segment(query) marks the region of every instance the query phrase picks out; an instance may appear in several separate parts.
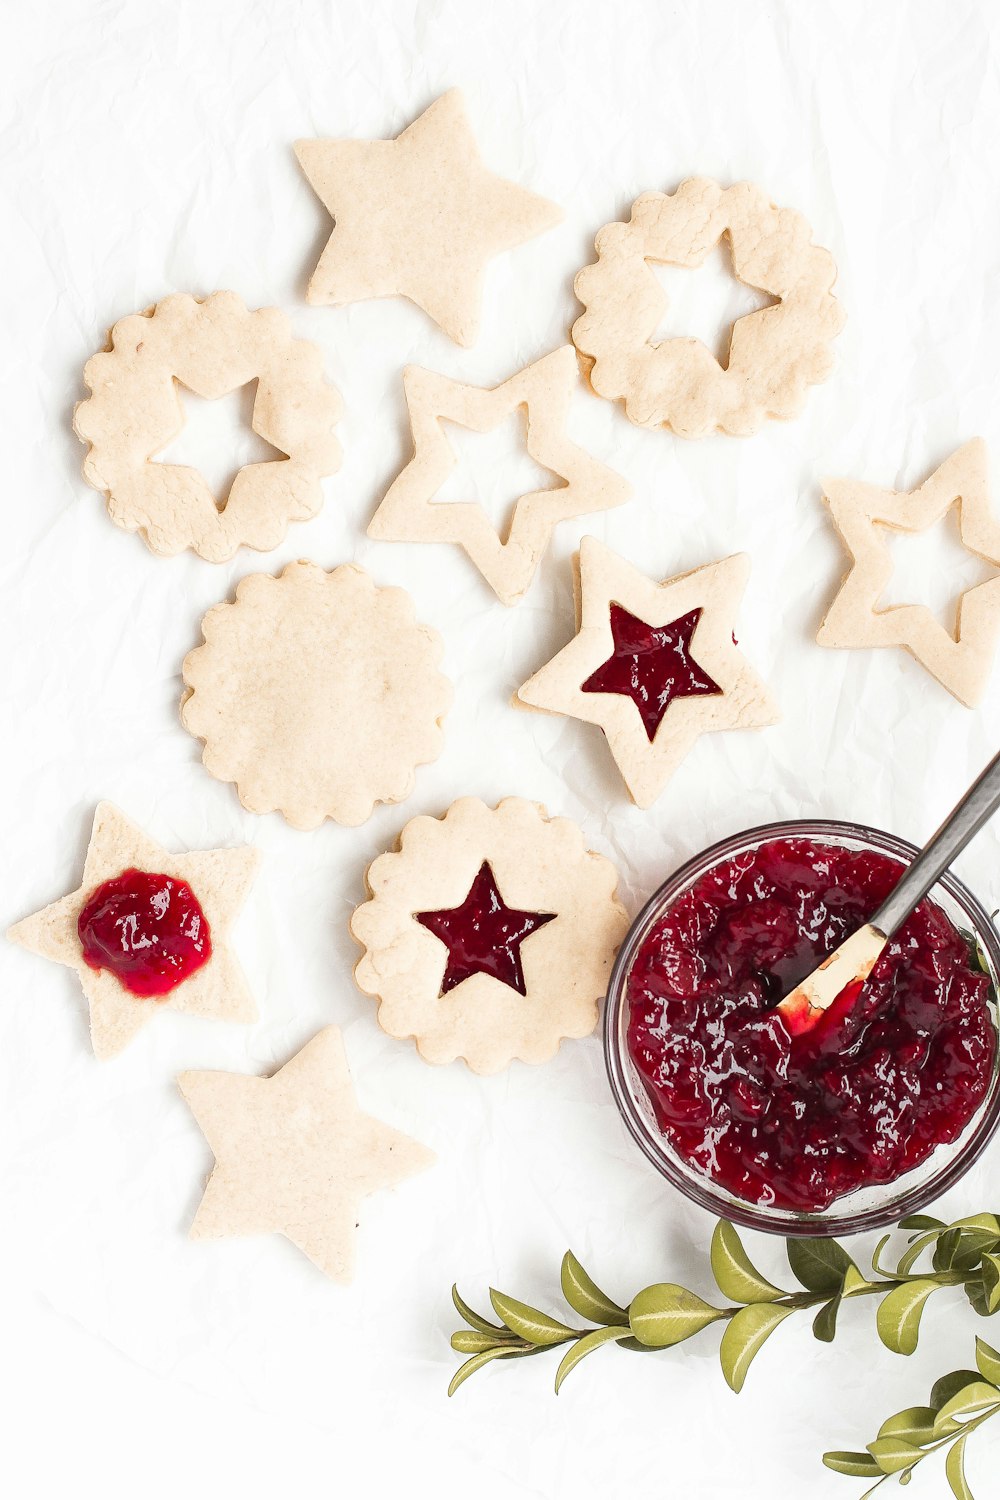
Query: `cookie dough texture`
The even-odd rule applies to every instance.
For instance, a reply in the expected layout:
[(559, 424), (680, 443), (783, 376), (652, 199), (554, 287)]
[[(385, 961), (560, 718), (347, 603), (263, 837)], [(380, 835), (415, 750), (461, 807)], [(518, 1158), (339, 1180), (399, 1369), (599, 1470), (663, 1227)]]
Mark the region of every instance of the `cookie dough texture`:
[(279, 811), (296, 829), (316, 829), (327, 817), (350, 827), (364, 823), (378, 802), (401, 802), (412, 790), (415, 768), (438, 757), (443, 743), (442, 721), (452, 700), (451, 683), (437, 670), (443, 647), (438, 633), (416, 621), (410, 596), (398, 588), (379, 588), (362, 568), (347, 564), (328, 572), (310, 562), (296, 562), (277, 576), (254, 574), (241, 581), (233, 600), (210, 609), (202, 623), (205, 644), (190, 652), (183, 665), (182, 723), (204, 743), (203, 762), (214, 777), (235, 783), (242, 805), (255, 814)]
[[(309, 342), (293, 339), (287, 317), (275, 307), (250, 311), (236, 294), (221, 290), (204, 299), (178, 293), (167, 297), (147, 312), (124, 317), (111, 330), (108, 349), (91, 357), (84, 369), (84, 383), (93, 394), (75, 408), (74, 429), (90, 447), (82, 469), (88, 482), (106, 495), (109, 517), (118, 527), (139, 533), (153, 552), (170, 556), (189, 548), (208, 561), (230, 560), (242, 545), (262, 552), (275, 548), (285, 537), (289, 523), (311, 519), (322, 506), (321, 479), (339, 469), (342, 451), (333, 429), (341, 414), (340, 394), (323, 379), (321, 350)], [(185, 421), (178, 385), (210, 400), (226, 395), (253, 381), (257, 382), (251, 427), (285, 457), (241, 467), (226, 495), (214, 496), (203, 474), (193, 467), (156, 461), (154, 457), (180, 433)]]
[[(617, 871), (610, 861), (586, 848), (581, 830), (566, 818), (550, 818), (542, 806), (518, 797), (504, 800), (494, 810), (473, 797), (457, 800), (442, 818), (419, 816), (403, 828), (397, 849), (376, 859), (365, 876), (370, 899), (355, 911), (350, 930), (365, 951), (354, 972), (359, 988), (379, 1000), (378, 1023), (390, 1036), (414, 1039), (422, 1058), (440, 1065), (463, 1057), (474, 1073), (496, 1073), (515, 1059), (535, 1064), (551, 1059), (562, 1039), (588, 1036), (594, 1029), (617, 950), (628, 926), (628, 916), (616, 897)], [(526, 995), (488, 974), (476, 973), (443, 996), (439, 993), (448, 953), (443, 943), (414, 919), (414, 913), (461, 906), (484, 862), (488, 863), (506, 905), (556, 916), (524, 941), (520, 949)]]

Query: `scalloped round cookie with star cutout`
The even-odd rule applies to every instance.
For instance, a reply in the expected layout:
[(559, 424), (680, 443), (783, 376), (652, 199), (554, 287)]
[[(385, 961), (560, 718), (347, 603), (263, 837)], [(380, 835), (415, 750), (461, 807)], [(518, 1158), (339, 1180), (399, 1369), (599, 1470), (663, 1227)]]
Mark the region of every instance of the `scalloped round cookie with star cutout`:
[[(312, 519), (322, 506), (321, 479), (338, 470), (342, 449), (332, 429), (341, 416), (341, 395), (324, 379), (322, 353), (314, 344), (293, 338), (288, 318), (276, 307), (250, 310), (236, 294), (222, 290), (202, 299), (181, 292), (168, 296), (147, 311), (121, 318), (112, 328), (107, 349), (88, 359), (82, 378), (92, 394), (75, 408), (74, 431), (90, 446), (82, 469), (87, 482), (105, 494), (110, 518), (118, 527), (139, 533), (153, 553), (172, 556), (188, 548), (209, 562), (229, 561), (241, 546), (260, 551), (272, 550), (284, 539), (290, 522)], [(216, 496), (198, 468), (156, 460), (186, 424), (180, 389), (213, 401), (227, 395), (256, 381), (251, 427), (281, 455), (273, 460), (243, 465), (226, 494)]]
[(516, 1059), (534, 1065), (551, 1059), (563, 1039), (585, 1037), (594, 1030), (617, 950), (628, 927), (628, 916), (616, 897), (618, 874), (612, 862), (586, 848), (581, 830), (566, 818), (550, 818), (543, 806), (520, 798), (505, 799), (494, 810), (473, 797), (455, 801), (442, 818), (419, 816), (403, 828), (397, 849), (375, 860), (365, 875), (370, 899), (353, 913), (350, 932), (366, 951), (354, 970), (359, 988), (379, 1001), (378, 1024), (392, 1037), (414, 1040), (423, 1059), (441, 1065), (461, 1057), (476, 1074), (495, 1074)]
[[(837, 269), (830, 252), (812, 242), (810, 225), (798, 211), (775, 205), (759, 187), (745, 181), (725, 188), (709, 178), (685, 179), (673, 194), (646, 192), (633, 203), (629, 220), (605, 225), (596, 238), (597, 260), (577, 273), (574, 291), (585, 309), (572, 328), (572, 337), (593, 390), (607, 400), (623, 402), (628, 419), (637, 425), (668, 428), (681, 437), (698, 438), (717, 432), (740, 436), (753, 435), (767, 419), (789, 419), (800, 411), (810, 385), (826, 380), (833, 366), (830, 344), (845, 322), (844, 310), (832, 293)], [(728, 356), (723, 364), (699, 338), (656, 336), (667, 301), (652, 268), (657, 264), (696, 269), (723, 238), (728, 242), (735, 278), (772, 299), (772, 303), (737, 319), (732, 327)]]
[(417, 621), (410, 596), (399, 588), (382, 588), (360, 567), (345, 564), (329, 572), (310, 562), (291, 563), (278, 577), (257, 573), (242, 579), (233, 600), (211, 608), (201, 624), (205, 642), (184, 660), (181, 720), (190, 733), (204, 742), (203, 762), (213, 776), (235, 783), (242, 806), (254, 813), (280, 812), (294, 828), (315, 829), (327, 818), (351, 827), (365, 822), (376, 804), (401, 802), (412, 790), (416, 767), (438, 758), (443, 744), (442, 721), (453, 698), (451, 684), (438, 669), (443, 645), (437, 632)]

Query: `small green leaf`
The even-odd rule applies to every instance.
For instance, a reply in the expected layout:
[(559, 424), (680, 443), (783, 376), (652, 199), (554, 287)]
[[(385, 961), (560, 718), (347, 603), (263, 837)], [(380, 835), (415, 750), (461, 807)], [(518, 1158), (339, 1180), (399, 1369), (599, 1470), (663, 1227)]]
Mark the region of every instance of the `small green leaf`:
[(982, 1339), (977, 1336), (976, 1345), (976, 1360), (979, 1371), (983, 1379), (995, 1385), (1000, 1386), (1000, 1353)]
[(964, 1470), (964, 1453), (968, 1434), (963, 1434), (950, 1448), (945, 1463), (945, 1474), (953, 1494), (957, 1500), (975, 1500), (967, 1481)]
[(474, 1354), (490, 1348), (508, 1346), (512, 1343), (511, 1336), (502, 1334), (494, 1335), (482, 1333), (471, 1329), (463, 1329), (452, 1334), (450, 1342), (452, 1349), (459, 1353)]
[(732, 1319), (723, 1336), (720, 1348), (720, 1358), (725, 1379), (736, 1394), (741, 1390), (750, 1364), (765, 1341), (774, 1330), (792, 1312), (791, 1308), (762, 1303), (743, 1307)]
[(512, 1332), (531, 1343), (543, 1347), (554, 1346), (575, 1336), (574, 1330), (562, 1323), (521, 1302), (491, 1288), (489, 1294), (494, 1310)]
[(628, 1312), (616, 1304), (598, 1287), (571, 1251), (567, 1251), (563, 1259), (561, 1270), (561, 1283), (563, 1295), (570, 1307), (581, 1316), (593, 1322), (628, 1327)]
[(919, 1446), (930, 1440), (933, 1432), (937, 1413), (933, 1407), (925, 1406), (906, 1409), (887, 1419), (879, 1429), (878, 1439), (895, 1437)]
[(783, 1292), (765, 1279), (748, 1258), (736, 1228), (729, 1221), (719, 1220), (713, 1235), (711, 1250), (711, 1267), (718, 1286), (723, 1295), (738, 1303), (752, 1304), (773, 1302), (782, 1296)]
[(853, 1477), (869, 1477), (882, 1473), (878, 1465), (868, 1452), (832, 1451), (823, 1454), (822, 1460), (825, 1465), (836, 1472)]
[(881, 1471), (886, 1474), (892, 1474), (911, 1467), (925, 1456), (920, 1449), (898, 1437), (879, 1438), (867, 1447)]
[(982, 1258), (982, 1280), (987, 1308), (990, 1315), (996, 1312), (1000, 1304), (1000, 1257), (993, 1254), (985, 1254)]
[(535, 1350), (506, 1346), (485, 1350), (476, 1354), (460, 1366), (453, 1377), (447, 1389), (450, 1398), (468, 1378), (494, 1359), (503, 1358), (530, 1357), (536, 1352)]
[(992, 1213), (980, 1213), (954, 1221), (952, 1228), (980, 1230), (1000, 1238), (1000, 1219)]
[(452, 1299), (455, 1307), (461, 1317), (474, 1329), (485, 1334), (494, 1334), (502, 1336), (505, 1331), (502, 1326), (493, 1324), (472, 1310), (459, 1294), (456, 1283), (452, 1288)]
[(932, 1293), (937, 1289), (938, 1283), (932, 1280), (915, 1280), (898, 1287), (886, 1295), (879, 1306), (876, 1319), (878, 1335), (884, 1344), (894, 1352), (906, 1355), (912, 1354), (917, 1346), (920, 1321), (925, 1303)]
[(595, 1329), (573, 1343), (563, 1357), (556, 1372), (555, 1381), (555, 1393), (558, 1394), (565, 1379), (582, 1359), (589, 1353), (607, 1343), (620, 1340), (628, 1336), (627, 1328), (612, 1326), (603, 1326)]
[(1000, 1404), (1000, 1391), (993, 1385), (977, 1379), (954, 1395), (938, 1412), (935, 1424), (935, 1433), (939, 1436), (950, 1430), (947, 1424), (951, 1421), (972, 1416)]
[(935, 1270), (942, 1271), (950, 1269), (955, 1256), (959, 1249), (962, 1238), (962, 1230), (956, 1227), (951, 1227), (937, 1241), (932, 1261)]
[(981, 1261), (984, 1255), (997, 1251), (1000, 1246), (1000, 1241), (993, 1235), (981, 1230), (966, 1230), (961, 1232), (961, 1240), (959, 1248), (952, 1260), (952, 1269), (964, 1273), (974, 1269)]
[(990, 1317), (990, 1311), (987, 1293), (982, 1275), (964, 1283), (964, 1291), (967, 1298), (974, 1311), (981, 1317)]
[(819, 1308), (812, 1325), (813, 1334), (817, 1340), (829, 1343), (835, 1338), (837, 1317), (843, 1296), (839, 1293)]
[(852, 1262), (845, 1273), (843, 1285), (843, 1296), (847, 1297), (869, 1288), (874, 1285), (864, 1277)]
[(793, 1238), (786, 1241), (786, 1249), (790, 1267), (797, 1280), (810, 1291), (834, 1294), (841, 1289), (848, 1267), (854, 1263), (836, 1240), (824, 1238)]
[(907, 1230), (929, 1230), (943, 1229), (947, 1227), (944, 1222), (932, 1216), (918, 1213), (904, 1218), (899, 1222), (899, 1228)]
[(980, 1372), (973, 1370), (957, 1370), (939, 1378), (933, 1385), (929, 1399), (929, 1404), (937, 1413), (959, 1392), (980, 1379)]
[(631, 1331), (643, 1345), (660, 1348), (673, 1346), (692, 1336), (709, 1324), (724, 1316), (724, 1312), (711, 1306), (691, 1292), (677, 1284), (663, 1283), (648, 1287), (638, 1293), (631, 1303), (629, 1311)]
[(897, 1264), (896, 1273), (904, 1276), (909, 1274), (913, 1266), (928, 1247), (945, 1235), (953, 1232), (946, 1229), (941, 1231), (934, 1231), (917, 1237), (901, 1256)]
[(883, 1235), (878, 1242), (873, 1252), (872, 1259), (872, 1267), (878, 1274), (885, 1276), (892, 1274), (884, 1269), (880, 1262), (881, 1254), (892, 1238), (891, 1232)]

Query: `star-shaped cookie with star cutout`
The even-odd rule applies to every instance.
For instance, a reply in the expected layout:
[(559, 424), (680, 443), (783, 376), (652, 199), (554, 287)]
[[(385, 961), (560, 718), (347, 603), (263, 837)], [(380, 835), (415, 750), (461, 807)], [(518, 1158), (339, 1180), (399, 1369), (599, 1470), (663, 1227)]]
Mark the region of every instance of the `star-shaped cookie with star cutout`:
[(517, 691), (516, 703), (580, 719), (601, 726), (633, 800), (642, 808), (650, 807), (699, 736), (710, 731), (762, 727), (774, 723), (779, 715), (770, 692), (735, 644), (734, 619), (749, 577), (750, 559), (738, 554), (660, 583), (652, 581), (591, 537), (582, 540), (576, 569), (578, 632), (571, 642)]
[(6, 933), (11, 941), (76, 971), (89, 1004), (93, 1048), (99, 1060), (116, 1056), (160, 1010), (243, 1023), (255, 1021), (258, 1013), (241, 968), (229, 945), (229, 930), (245, 900), (258, 866), (258, 852), (249, 846), (170, 854), (107, 801), (97, 806), (80, 888), (13, 926)]
[(990, 578), (962, 594), (958, 602), (955, 632), (951, 632), (922, 604), (878, 607), (894, 570), (885, 531), (920, 532), (938, 523), (954, 505), (958, 510), (961, 541), (970, 553), (1000, 569), (1000, 523), (990, 506), (987, 446), (982, 439), (972, 439), (949, 456), (922, 485), (911, 491), (896, 491), (853, 480), (828, 480), (823, 489), (833, 520), (853, 563), (822, 623), (817, 638), (820, 645), (841, 648), (903, 647), (964, 705), (975, 708), (984, 697), (1000, 633), (1000, 577)]
[(350, 931), (366, 951), (354, 971), (359, 988), (379, 1000), (378, 1023), (391, 1037), (414, 1039), (422, 1058), (438, 1065), (462, 1058), (478, 1074), (496, 1073), (516, 1059), (536, 1065), (552, 1057), (563, 1039), (583, 1037), (593, 1032), (616, 952), (629, 921), (616, 896), (617, 872), (609, 860), (586, 848), (580, 828), (565, 818), (550, 818), (542, 806), (520, 798), (507, 798), (494, 809), (474, 798), (461, 798), (440, 819), (418, 816), (401, 831), (398, 848), (376, 859), (365, 876), (370, 899), (353, 913)]
[[(570, 440), (566, 428), (572, 394), (578, 382), (577, 359), (569, 344), (532, 363), (492, 390), (466, 385), (420, 367), (407, 367), (403, 377), (413, 436), (414, 455), (390, 487), (368, 527), (369, 537), (390, 541), (449, 542), (462, 547), (504, 604), (513, 605), (527, 590), (556, 525), (565, 519), (617, 506), (630, 497), (630, 483)], [(523, 495), (516, 501), (506, 533), (500, 536), (481, 505), (472, 500), (452, 503), (434, 500), (457, 461), (442, 425), (443, 419), (480, 433), (491, 431), (519, 410), (525, 414), (525, 450), (562, 483)]]
[(353, 1273), (355, 1232), (361, 1199), (378, 1190), (392, 1187), (430, 1165), (435, 1157), (427, 1148), (358, 1109), (340, 1030), (333, 1025), (321, 1031), (269, 1079), (217, 1071), (188, 1071), (179, 1076), (178, 1085), (216, 1157), (215, 1164), (189, 1233), (195, 1240), (268, 1233), (282, 1233), (334, 1281), (349, 1282)]
[(297, 141), (294, 149), (306, 177), (334, 219), (334, 228), (309, 283), (306, 300), (315, 304), (339, 304), (400, 295), (419, 305), (458, 345), (471, 346), (478, 335), (486, 265), (494, 256), (516, 246), (560, 222), (563, 213), (556, 205), (489, 171), (482, 162), (459, 89), (443, 94), (396, 139), (372, 141), (318, 139)]

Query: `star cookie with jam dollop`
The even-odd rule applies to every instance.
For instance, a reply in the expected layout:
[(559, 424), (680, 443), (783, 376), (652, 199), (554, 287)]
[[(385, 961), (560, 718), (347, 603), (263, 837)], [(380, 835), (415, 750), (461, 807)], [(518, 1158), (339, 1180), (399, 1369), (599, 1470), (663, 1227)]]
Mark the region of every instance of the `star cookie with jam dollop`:
[(739, 554), (656, 584), (591, 537), (582, 539), (577, 572), (578, 633), (571, 642), (516, 692), (518, 704), (584, 720), (602, 728), (634, 802), (641, 807), (650, 807), (700, 735), (709, 731), (767, 726), (779, 716), (770, 692), (737, 647), (734, 634), (735, 614), (749, 578), (750, 558)]
[(366, 872), (370, 899), (355, 911), (350, 930), (366, 951), (354, 971), (360, 988), (379, 1000), (378, 1023), (390, 1036), (415, 1039), (420, 1054), (431, 1063), (448, 1063), (461, 1056), (476, 1073), (496, 1073), (515, 1059), (538, 1064), (551, 1058), (562, 1039), (584, 1037), (594, 1030), (615, 955), (627, 927), (628, 917), (616, 898), (617, 872), (607, 859), (586, 849), (580, 829), (567, 819), (551, 819), (540, 805), (511, 797), (492, 809), (475, 798), (462, 798), (442, 818), (418, 817), (403, 828), (397, 850), (379, 857)]
[(99, 1060), (117, 1055), (159, 1010), (246, 1023), (257, 1019), (257, 1009), (241, 968), (229, 946), (229, 930), (248, 894), (260, 857), (250, 846), (171, 854), (130, 821), (112, 804), (104, 801), (97, 806), (80, 888), (8, 929), (9, 940), (76, 971), (89, 1004), (93, 1048)]

